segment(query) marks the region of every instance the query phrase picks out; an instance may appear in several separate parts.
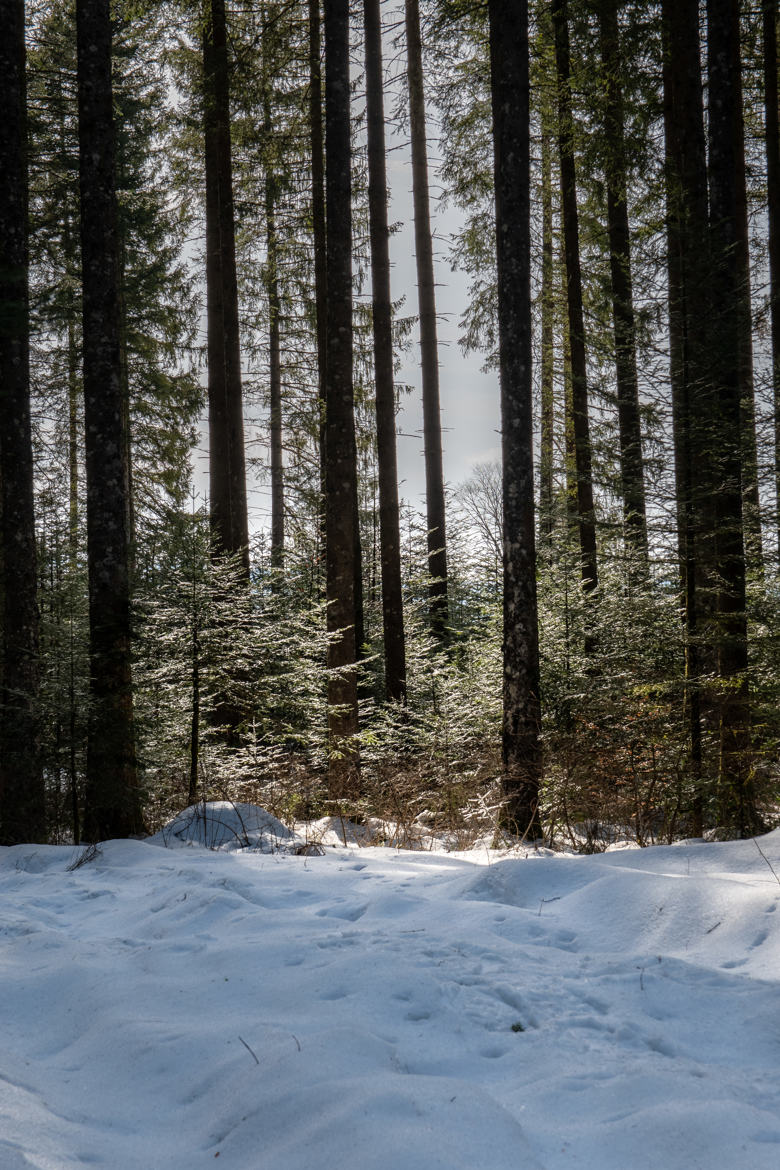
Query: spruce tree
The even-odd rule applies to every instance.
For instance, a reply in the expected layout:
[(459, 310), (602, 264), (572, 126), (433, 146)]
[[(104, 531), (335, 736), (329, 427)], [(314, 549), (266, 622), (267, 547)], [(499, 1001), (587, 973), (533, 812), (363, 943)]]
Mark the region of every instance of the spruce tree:
[(503, 479), (503, 715), (502, 734), (506, 817), (516, 831), (532, 839), (541, 835), (538, 805), (541, 758), (539, 737), (541, 720), (537, 612), (533, 465), (530, 204), (530, 160), (528, 90), (528, 32), (526, 3), (509, 6), (498, 0), (489, 0), (491, 81), (494, 136), (497, 264)]
[(393, 373), (392, 308), (391, 301), (383, 88), (382, 32), (379, 0), (364, 0), (370, 231), (372, 287), (372, 314), (374, 353), (382, 593), (386, 695), (389, 700), (404, 701), (406, 693), (406, 677), (396, 447), (396, 409)]
[(206, 183), (206, 265), (208, 356), (210, 502), (213, 546), (216, 556), (240, 554), (249, 573), (249, 548), (236, 264), (226, 14), (224, 0), (207, 0), (202, 32), (203, 58), (204, 151)]
[(571, 360), (571, 409), (573, 448), (576, 479), (576, 511), (583, 587), (589, 592), (597, 588), (598, 580), (587, 374), (580, 251), (573, 117), (571, 95), (571, 76), (567, 0), (552, 0), (552, 10), (555, 44), (558, 103), (558, 143), (560, 159), (561, 207), (565, 256), (568, 318), (568, 331)]
[(745, 388), (745, 341), (746, 259), (739, 241), (744, 245), (744, 169), (739, 37), (739, 0), (708, 0), (708, 12), (709, 151), (708, 166), (712, 268), (712, 366), (713, 442), (718, 482), (716, 501), (716, 566), (714, 586), (717, 596), (716, 646), (718, 675), (721, 681), (719, 701), (719, 798), (721, 823), (741, 836), (750, 836), (758, 829), (751, 775), (746, 597), (746, 577), (743, 508), (743, 480), (749, 485), (754, 476), (745, 457), (745, 429), (753, 423), (744, 407), (749, 396), (752, 403), (752, 386)]
[(353, 376), (351, 167), (350, 89), (349, 72), (349, 0), (324, 0), (325, 55), (325, 153), (327, 325), (326, 334), (325, 452), (326, 472), (325, 508), (328, 630), (332, 637), (328, 655), (329, 786), (334, 799), (355, 793), (357, 782), (357, 761), (352, 737), (357, 733), (356, 624), (355, 571), (358, 548), (356, 537), (357, 497), (357, 468), (354, 421)]
[(0, 11), (3, 33), (0, 48), (0, 166), (4, 178), (0, 186), (0, 557), (2, 616), (0, 651), (0, 844), (44, 840), (46, 831), (43, 778), (38, 750), (39, 628), (30, 397), (28, 254), (27, 98), (26, 93), (25, 13), (23, 0), (3, 0)]
[(428, 175), (427, 138), (421, 32), (418, 0), (405, 0), (405, 18), (412, 163), (412, 176), (420, 338), (429, 573), (432, 579), (429, 589), (432, 628), (439, 638), (447, 637), (448, 607), (446, 516), (442, 447), (437, 326)]
[(775, 512), (778, 559), (780, 565), (780, 121), (778, 110), (777, 0), (762, 0), (763, 63), (767, 189), (768, 249), (770, 285), (770, 310), (772, 383), (774, 414), (773, 440), (775, 473)]
[(130, 527), (128, 449), (122, 389), (118, 239), (111, 55), (111, 15), (108, 0), (77, 0), (77, 28), (83, 337), (83, 377), (85, 409), (91, 692), (84, 835), (90, 841), (140, 832), (142, 825), (137, 781), (133, 721), (130, 630)]
[(685, 627), (686, 719), (689, 731), (694, 831), (701, 832), (703, 821), (703, 674), (715, 671), (715, 664), (707, 650), (707, 630), (711, 630), (714, 607), (710, 576), (714, 565), (712, 500), (715, 487), (710, 456), (712, 407), (708, 378), (708, 289), (710, 276), (707, 186), (698, 9), (696, 0), (664, 0), (662, 9), (667, 239), (670, 360), (678, 539), (683, 618)]
[(636, 351), (636, 333), (631, 264), (630, 237), (624, 132), (624, 121), (618, 0), (599, 0), (599, 21), (604, 107), (603, 135), (607, 193), (607, 210), (618, 410), (622, 499), (626, 542), (647, 571), (647, 532)]

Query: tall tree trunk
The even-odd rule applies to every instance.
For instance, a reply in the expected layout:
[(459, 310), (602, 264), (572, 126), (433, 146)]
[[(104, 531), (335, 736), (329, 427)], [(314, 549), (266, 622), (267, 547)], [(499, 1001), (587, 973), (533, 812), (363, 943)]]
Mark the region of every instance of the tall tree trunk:
[(739, 177), (742, 118), (739, 39), (739, 0), (708, 0), (709, 160), (710, 230), (713, 251), (712, 302), (713, 345), (712, 352), (716, 428), (713, 440), (719, 478), (716, 506), (717, 667), (720, 680), (720, 820), (731, 830), (747, 837), (757, 830), (757, 821), (749, 758), (750, 741), (745, 566), (742, 484), (744, 405), (744, 350), (742, 345), (744, 325), (744, 258), (740, 256), (741, 219)]
[(123, 433), (126, 446), (125, 460), (128, 468), (128, 536), (130, 552), (130, 589), (132, 595), (136, 566), (136, 528), (132, 450), (130, 377), (128, 347), (128, 319), (125, 286), (125, 276), (127, 264), (125, 237), (120, 211), (119, 215), (118, 232), (119, 318), (120, 322), (120, 373), (122, 393), (123, 425)]
[(320, 0), (309, 0), (309, 123), (311, 158), (312, 204), (312, 227), (314, 251), (314, 275), (317, 353), (317, 377), (320, 425), (319, 441), (320, 469), (320, 491), (322, 502), (321, 534), (324, 542), (325, 521), (324, 516), (324, 503), (326, 484), (325, 446), (326, 338), (327, 319), (325, 181), (323, 143), (323, 102), (321, 68), (321, 35)]
[(200, 627), (195, 594), (195, 583), (193, 578), (193, 608), (191, 632), (191, 699), (190, 734), (190, 756), (188, 798), (188, 805), (193, 805), (197, 800), (200, 765), (200, 710), (201, 694), (200, 671)]
[(736, 300), (738, 311), (740, 409), (743, 519), (745, 552), (747, 563), (755, 572), (763, 570), (763, 546), (759, 489), (754, 376), (753, 371), (753, 332), (749, 230), (743, 106), (742, 68), (740, 44), (740, 8), (737, 2), (733, 16), (735, 23), (730, 51), (731, 59), (730, 66), (733, 112), (731, 123), (733, 146), (735, 216)]
[(215, 555), (240, 555), (247, 580), (249, 573), (248, 527), (235, 244), (229, 97), (229, 78), (224, 0), (208, 0), (203, 29), (204, 149), (206, 184), (206, 254), (210, 501), (211, 544)]
[(69, 316), (67, 327), (68, 365), (68, 444), (69, 516), (68, 527), (69, 565), (71, 573), (76, 572), (78, 553), (79, 511), (78, 490), (78, 392), (78, 355), (75, 332), (75, 321)]
[[(278, 246), (275, 217), (275, 177), (269, 170), (265, 179), (265, 199), (269, 328), (270, 445), (271, 465), (271, 567), (279, 572), (283, 569), (285, 534), (283, 444), (282, 390), (280, 340), (280, 305), (278, 275)], [(270, 135), (270, 112), (266, 111), (265, 131)]]
[[(77, 569), (79, 525), (78, 472), (79, 429), (78, 424), (79, 379), (79, 355), (76, 332), (78, 308), (72, 282), (69, 280), (66, 295), (67, 381), (68, 405), (68, 481), (69, 485), (68, 520), (69, 569), (71, 574)], [(66, 273), (76, 269), (77, 261), (75, 253), (74, 226), (68, 213), (63, 226), (63, 245)]]
[(351, 167), (349, 57), (349, 0), (324, 0), (326, 163), (325, 173), (327, 262), (326, 373), (326, 547), (328, 631), (334, 637), (329, 646), (328, 716), (329, 720), (329, 785), (333, 798), (353, 795), (357, 787), (357, 761), (352, 739), (358, 728), (356, 671), (355, 588), (357, 477), (353, 395)]
[(540, 542), (549, 545), (554, 529), (553, 499), (554, 495), (554, 249), (553, 232), (552, 154), (548, 124), (543, 116), (541, 153), (542, 213), (541, 346), (541, 368), (540, 372), (541, 400), (540, 468), (539, 481)]
[(3, 32), (0, 42), (0, 164), (4, 178), (0, 186), (0, 565), (2, 569), (2, 674), (0, 678), (0, 845), (45, 840), (44, 786), (38, 750), (38, 633), (37, 576), (30, 404), (29, 353), (27, 112), (25, 69), (25, 17), (23, 0), (1, 0), (0, 15)]
[(604, 134), (608, 224), (619, 431), (622, 498), (626, 541), (643, 571), (647, 572), (648, 558), (645, 498), (636, 353), (636, 334), (632, 284), (624, 129), (624, 118), (618, 10), (618, 0), (599, 0), (599, 18), (604, 104)]
[(129, 474), (125, 436), (121, 371), (117, 209), (115, 187), (115, 146), (111, 77), (111, 16), (109, 0), (77, 0), (77, 27), (84, 385), (85, 412), (90, 642), (90, 721), (88, 743), (84, 837), (91, 840), (124, 836), (142, 830), (134, 745), (130, 629), (130, 539)]
[(591, 448), (588, 409), (588, 393), (580, 255), (573, 124), (571, 103), (570, 59), (567, 6), (567, 0), (552, 0), (558, 94), (558, 132), (561, 178), (561, 199), (567, 282), (567, 300), (572, 383), (572, 412), (577, 482), (577, 513), (583, 586), (588, 591), (594, 591), (598, 584)]
[(532, 345), (530, 277), (530, 176), (528, 34), (526, 0), (508, 6), (503, 0), (489, 0), (491, 83), (494, 147), (503, 474), (504, 631), (503, 636), (503, 733), (504, 788), (508, 800), (507, 815), (515, 830), (534, 839), (541, 835), (538, 805), (541, 767), (539, 677), (534, 506), (532, 395)]
[(689, 727), (693, 792), (692, 810), (695, 832), (702, 829), (702, 735), (703, 715), (702, 670), (713, 671), (715, 664), (706, 652), (705, 634), (712, 623), (713, 599), (708, 579), (713, 559), (709, 531), (714, 524), (709, 502), (714, 488), (707, 438), (707, 418), (712, 416), (711, 393), (708, 388), (708, 287), (710, 271), (706, 161), (697, 0), (663, 0), (662, 8), (669, 297), (670, 355), (680, 567), (686, 647), (686, 715)]
[(396, 442), (396, 417), (393, 367), (392, 317), (386, 175), (381, 12), (379, 0), (364, 0), (365, 52), (367, 108), (367, 132), (372, 289), (373, 335), (376, 408), (382, 602), (385, 658), (385, 689), (388, 700), (403, 702), (406, 696), (406, 670), (401, 568)]
[(767, 194), (772, 365), (774, 416), (775, 497), (777, 554), (780, 564), (780, 123), (778, 107), (777, 0), (763, 0), (763, 47), (766, 155), (767, 169)]
[[(79, 531), (78, 467), (79, 437), (78, 414), (79, 389), (79, 356), (76, 334), (76, 306), (73, 291), (69, 289), (67, 303), (68, 474), (68, 590), (69, 621), (68, 674), (69, 784), (70, 806), (74, 845), (80, 844), (81, 833), (78, 774), (76, 758), (76, 737), (77, 715), (75, 643), (73, 610), (77, 586), (76, 577), (78, 566)], [(66, 256), (72, 259), (70, 222), (66, 222), (64, 239)]]
[(444, 477), (443, 472), (435, 287), (429, 197), (426, 123), (421, 39), (418, 0), (405, 0), (405, 19), (407, 50), (407, 75), (410, 115), (414, 216), (420, 336), (426, 493), (428, 564), (432, 580), (429, 593), (432, 628), (441, 639), (446, 637), (448, 618), (448, 599)]

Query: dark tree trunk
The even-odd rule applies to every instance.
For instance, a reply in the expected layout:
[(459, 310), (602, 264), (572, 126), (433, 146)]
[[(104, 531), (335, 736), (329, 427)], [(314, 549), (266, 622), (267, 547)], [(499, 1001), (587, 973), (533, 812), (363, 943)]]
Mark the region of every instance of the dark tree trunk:
[(134, 745), (130, 629), (130, 526), (128, 448), (124, 433), (120, 330), (119, 268), (111, 73), (111, 15), (108, 0), (77, 0), (77, 27), (82, 283), (90, 641), (90, 706), (84, 835), (87, 840), (126, 836), (142, 830)]
[(200, 738), (200, 630), (196, 607), (195, 586), (193, 582), (193, 613), (191, 635), (191, 686), (192, 702), (190, 726), (190, 759), (188, 797), (188, 805), (193, 805), (197, 799), (199, 776)]
[(618, 13), (618, 0), (600, 0), (599, 13), (601, 56), (603, 74), (605, 163), (607, 194), (607, 206), (619, 429), (622, 498), (626, 540), (643, 570), (647, 571), (648, 554), (645, 497), (636, 352), (636, 336), (631, 265), (624, 130), (624, 117)]
[(387, 195), (380, 2), (376, 0), (364, 0), (367, 119), (373, 327), (377, 440), (382, 596), (385, 661), (385, 689), (388, 700), (403, 702), (406, 696), (406, 677), (396, 446), (396, 419), (394, 383)]
[(708, 316), (709, 248), (707, 182), (697, 0), (663, 0), (663, 30), (670, 346), (680, 573), (686, 640), (686, 715), (689, 726), (695, 831), (702, 831), (702, 669), (713, 670), (715, 664), (705, 652), (704, 633), (712, 624), (713, 598), (704, 567), (712, 565), (712, 542), (708, 534), (714, 524), (709, 503), (714, 488), (705, 420), (712, 415), (711, 393), (708, 388)]
[[(68, 478), (69, 484), (68, 523), (69, 568), (71, 573), (75, 572), (77, 567), (79, 528), (78, 474), (79, 440), (78, 411), (79, 393), (79, 371), (80, 357), (77, 340), (77, 316), (79, 311), (72, 282), (69, 282), (66, 297), (67, 376), (68, 410)], [(78, 260), (75, 254), (74, 225), (67, 213), (63, 227), (63, 247), (66, 270), (76, 272)]]
[(780, 129), (778, 111), (777, 25), (777, 0), (763, 0), (763, 32), (765, 131), (767, 170), (767, 194), (772, 360), (772, 374), (774, 409), (774, 433), (776, 536), (780, 562)]
[(78, 479), (78, 403), (79, 399), (78, 368), (79, 357), (76, 344), (75, 325), (73, 318), (69, 317), (67, 329), (68, 347), (68, 457), (69, 479), (69, 530), (68, 535), (70, 572), (75, 572), (77, 567), (79, 522)]
[(541, 295), (541, 417), (539, 494), (540, 502), (540, 542), (549, 545), (553, 534), (554, 522), (553, 504), (554, 486), (554, 316), (555, 311), (552, 176), (552, 154), (548, 129), (543, 118), (542, 131), (542, 272)]
[[(720, 695), (720, 822), (745, 837), (758, 829), (749, 763), (750, 733), (749, 699), (746, 672), (748, 666), (742, 483), (744, 408), (744, 258), (740, 254), (741, 217), (740, 158), (742, 147), (742, 116), (739, 38), (739, 0), (708, 0), (709, 162), (710, 228), (712, 247), (712, 354), (715, 418), (714, 448), (719, 482), (716, 503), (717, 668), (722, 684)], [(744, 157), (742, 161), (742, 178), (744, 186)]]
[(504, 578), (503, 687), (503, 755), (507, 818), (518, 833), (533, 838), (541, 836), (538, 806), (541, 765), (539, 678), (534, 505), (532, 393), (532, 346), (530, 276), (530, 166), (528, 33), (526, 0), (510, 5), (500, 0), (489, 0), (491, 80), (494, 146), (503, 473), (503, 556)]
[[(577, 478), (572, 393), (572, 370), (570, 336), (568, 309), (568, 287), (563, 226), (561, 221), (560, 226), (560, 255), (559, 259), (560, 279), (560, 320), (564, 418), (565, 491), (566, 519), (569, 538), (579, 540), (579, 532), (577, 494)], [(560, 220), (563, 218), (561, 209)]]
[[(327, 295), (325, 189), (323, 142), (323, 102), (321, 68), (321, 35), (320, 0), (309, 0), (309, 121), (311, 156), (312, 204), (312, 226), (314, 250), (314, 270), (318, 384), (320, 427), (320, 494), (324, 502), (326, 481), (325, 460), (325, 424)], [(321, 528), (324, 541), (324, 503)]]
[(235, 244), (229, 98), (229, 79), (224, 0), (208, 0), (203, 29), (204, 149), (206, 184), (206, 255), (209, 430), (210, 512), (212, 548), (215, 556), (240, 555), (247, 579), (249, 572), (248, 527)]
[[(67, 381), (68, 403), (68, 559), (69, 581), (68, 593), (70, 610), (69, 623), (68, 686), (68, 726), (69, 786), (70, 810), (74, 844), (79, 846), (81, 838), (81, 826), (76, 738), (77, 732), (76, 662), (73, 613), (75, 578), (78, 568), (79, 534), (79, 430), (78, 407), (80, 391), (79, 378), (80, 357), (76, 333), (78, 308), (72, 284), (69, 283), (67, 298)], [(63, 240), (65, 262), (68, 269), (77, 267), (72, 223), (68, 215), (64, 223)]]
[(567, 0), (552, 0), (558, 94), (558, 131), (561, 179), (561, 199), (565, 256), (566, 260), (568, 320), (571, 357), (573, 434), (577, 482), (577, 513), (583, 586), (588, 591), (594, 591), (598, 584), (591, 448), (589, 424), (587, 374), (580, 260), (579, 233), (570, 77), (570, 58), (567, 7)]
[(0, 687), (0, 845), (45, 840), (44, 787), (38, 752), (38, 614), (29, 367), (27, 108), (26, 98), (24, 0), (2, 0), (0, 7), (0, 110), (0, 165), (3, 177), (0, 186), (0, 565), (2, 569), (2, 637)]
[(407, 51), (407, 76), (409, 96), (414, 216), (420, 336), (427, 521), (428, 561), (431, 578), (430, 603), (432, 629), (441, 638), (445, 638), (448, 624), (448, 598), (444, 479), (443, 470), (435, 285), (429, 200), (427, 144), (422, 55), (418, 0), (405, 0), (405, 16)]
[(730, 62), (733, 114), (730, 120), (733, 144), (735, 216), (736, 297), (738, 312), (740, 412), (744, 544), (747, 563), (753, 570), (761, 572), (763, 568), (763, 548), (759, 491), (754, 377), (753, 372), (753, 332), (748, 207), (746, 172), (739, 2), (732, 17), (735, 22), (730, 49)]
[(133, 471), (132, 448), (130, 387), (130, 376), (128, 354), (128, 319), (125, 286), (125, 276), (127, 264), (125, 237), (120, 214), (118, 227), (119, 259), (118, 263), (119, 285), (120, 353), (120, 375), (122, 394), (123, 424), (123, 433), (126, 446), (125, 460), (128, 468), (128, 501), (129, 517), (128, 524), (130, 586), (131, 596), (133, 592), (136, 566), (136, 528)]
[(357, 759), (351, 740), (358, 727), (356, 672), (354, 666), (357, 657), (355, 595), (357, 476), (353, 402), (351, 168), (349, 53), (349, 0), (324, 0), (325, 79), (326, 165), (325, 173), (327, 262), (326, 373), (326, 547), (328, 632), (336, 636), (329, 646), (328, 664), (331, 671), (328, 687), (330, 757), (328, 778), (333, 798), (353, 795), (357, 787)]
[[(280, 304), (278, 278), (278, 247), (275, 218), (275, 178), (270, 172), (266, 175), (265, 186), (266, 238), (267, 246), (267, 278), (269, 325), (270, 452), (271, 458), (271, 560), (272, 568), (280, 572), (283, 568), (285, 535), (282, 394), (280, 339)], [(270, 114), (266, 121), (266, 128), (270, 134)]]
[(365, 648), (365, 633), (363, 583), (363, 562), (360, 521), (361, 523), (357, 466), (357, 451), (356, 453), (356, 479), (355, 502), (353, 520), (354, 554), (354, 579), (353, 590), (355, 618), (355, 638), (356, 654), (358, 659), (362, 658)]

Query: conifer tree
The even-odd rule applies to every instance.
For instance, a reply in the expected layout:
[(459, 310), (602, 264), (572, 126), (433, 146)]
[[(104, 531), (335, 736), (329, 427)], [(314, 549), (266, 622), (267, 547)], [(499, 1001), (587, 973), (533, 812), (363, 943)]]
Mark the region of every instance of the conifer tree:
[(210, 499), (213, 547), (216, 555), (240, 554), (249, 573), (249, 548), (236, 264), (226, 15), (224, 0), (207, 0), (202, 33), (203, 55), (204, 153), (206, 180), (206, 258), (209, 406), (209, 447)]
[(89, 588), (91, 700), (84, 835), (91, 840), (140, 832), (142, 825), (136, 773), (130, 639), (130, 532), (128, 446), (125, 437), (126, 413), (123, 405), (120, 336), (119, 268), (111, 52), (111, 15), (108, 0), (77, 0), (77, 28), (83, 337), (83, 376), (85, 411)]
[(0, 42), (0, 168), (4, 177), (0, 187), (0, 569), (1, 631), (0, 654), (0, 843), (6, 844), (45, 839), (44, 785), (38, 749), (39, 629), (30, 396), (28, 256), (27, 108), (25, 66), (25, 14), (23, 0), (3, 0), (0, 11), (3, 33)]
[(310, 154), (312, 201), (312, 232), (313, 238), (317, 363), (320, 423), (320, 489), (324, 500), (325, 488), (325, 391), (327, 293), (324, 150), (323, 139), (323, 99), (321, 69), (321, 29), (320, 0), (308, 0), (309, 118)]
[(353, 392), (351, 157), (349, 54), (349, 0), (324, 0), (325, 61), (325, 155), (327, 328), (326, 333), (325, 453), (326, 479), (325, 505), (328, 630), (333, 636), (329, 649), (328, 715), (330, 744), (329, 779), (331, 793), (336, 799), (356, 792), (357, 762), (352, 739), (357, 731), (356, 630), (355, 570), (359, 544), (356, 540), (357, 476)]
[(561, 203), (566, 270), (569, 344), (571, 357), (571, 407), (574, 459), (576, 474), (576, 509), (580, 548), (582, 582), (586, 591), (594, 591), (598, 585), (594, 504), (583, 305), (573, 119), (571, 96), (571, 76), (567, 0), (551, 0), (555, 43), (558, 103), (558, 142), (560, 159)]
[(773, 444), (774, 448), (776, 532), (779, 564), (780, 560), (780, 121), (778, 114), (777, 0), (763, 0), (763, 62), (767, 188), (768, 248), (770, 278), (770, 315), (773, 401), (774, 411)]
[(540, 364), (541, 418), (539, 481), (540, 542), (549, 545), (553, 533), (554, 461), (554, 268), (552, 174), (551, 144), (547, 126), (543, 119), (541, 152), (542, 224), (541, 323), (541, 360)]
[(712, 416), (708, 379), (708, 320), (709, 244), (706, 160), (697, 3), (664, 0), (662, 12), (670, 367), (673, 418), (678, 540), (685, 637), (686, 708), (693, 787), (694, 828), (701, 832), (703, 811), (703, 717), (702, 673), (713, 671), (715, 664), (707, 653), (705, 632), (711, 625), (714, 606), (709, 578), (714, 560), (712, 542), (714, 521), (711, 510), (714, 489), (709, 454), (708, 421)]
[(717, 597), (717, 666), (721, 684), (719, 703), (720, 749), (719, 753), (720, 821), (741, 836), (753, 835), (757, 827), (749, 754), (750, 740), (744, 527), (743, 516), (743, 481), (751, 483), (750, 461), (745, 461), (745, 429), (753, 423), (744, 407), (750, 394), (745, 387), (745, 311), (747, 263), (739, 241), (744, 239), (744, 168), (739, 37), (739, 0), (708, 0), (708, 12), (709, 150), (708, 167), (712, 263), (712, 436), (718, 481), (716, 501), (716, 568), (714, 586)]
[(632, 280), (625, 149), (618, 0), (599, 0), (599, 21), (604, 107), (603, 133), (607, 195), (607, 210), (618, 410), (622, 499), (626, 540), (647, 570), (647, 533), (636, 352), (636, 335)]
[[(280, 346), (280, 325), (281, 307), (279, 285), (279, 252), (276, 226), (277, 180), (270, 160), (267, 164), (264, 184), (268, 301), (269, 345), (269, 386), (271, 469), (271, 557), (273, 567), (279, 571), (283, 568), (285, 539), (282, 396), (282, 376)], [(271, 116), (270, 103), (266, 92), (264, 103), (264, 137), (271, 139)]]
[(534, 509), (530, 283), (530, 129), (527, 7), (524, 2), (509, 7), (500, 0), (489, 0), (491, 80), (494, 134), (496, 225), (503, 474), (503, 744), (504, 788), (508, 801), (506, 816), (516, 831), (535, 839), (541, 832), (538, 807), (540, 771), (540, 700)]
[(412, 163), (412, 173), (420, 338), (429, 573), (432, 579), (429, 591), (432, 628), (440, 639), (446, 636), (448, 617), (447, 552), (444, 481), (442, 449), (437, 328), (428, 174), (427, 139), (421, 34), (418, 0), (405, 0), (405, 18)]
[(364, 0), (368, 151), (373, 325), (382, 592), (386, 695), (389, 700), (404, 701), (406, 692), (406, 677), (396, 447), (395, 396), (393, 373), (392, 314), (391, 302), (383, 89), (382, 32), (379, 0)]

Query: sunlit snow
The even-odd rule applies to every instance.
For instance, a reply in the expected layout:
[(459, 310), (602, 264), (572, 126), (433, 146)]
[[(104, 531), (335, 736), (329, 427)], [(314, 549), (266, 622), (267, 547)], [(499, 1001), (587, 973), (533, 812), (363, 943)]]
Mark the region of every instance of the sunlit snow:
[(754, 841), (623, 850), (579, 857), (538, 854), (503, 860), (485, 851), (453, 855), (326, 844), (323, 856), (296, 853), (307, 842), (259, 810), (243, 807), (237, 820), (224, 808), (209, 810), (222, 829), (178, 821), (155, 840), (107, 842), (91, 860), (69, 869), (83, 852), (72, 847), (19, 846), (0, 850), (0, 1170), (100, 1166), (118, 1170), (193, 1170), (216, 1165), (233, 1170), (560, 1170), (776, 1170), (780, 1164), (780, 881), (780, 830)]

